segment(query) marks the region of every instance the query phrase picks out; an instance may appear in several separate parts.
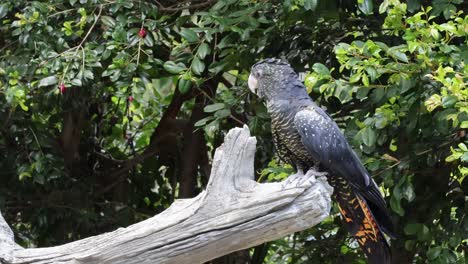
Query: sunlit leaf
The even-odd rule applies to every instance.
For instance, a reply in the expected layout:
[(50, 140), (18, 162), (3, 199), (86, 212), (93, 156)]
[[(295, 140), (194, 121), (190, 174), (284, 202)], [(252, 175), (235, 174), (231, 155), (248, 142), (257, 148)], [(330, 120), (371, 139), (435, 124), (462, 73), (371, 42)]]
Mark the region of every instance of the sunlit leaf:
[(39, 81), (39, 85), (37, 86), (42, 87), (47, 86), (54, 85), (58, 83), (58, 80), (56, 76), (50, 76), (45, 78), (44, 78)]
[(194, 57), (191, 68), (194, 74), (201, 75), (203, 72), (205, 68), (205, 65), (203, 61), (201, 61), (198, 57)]
[(225, 108), (225, 104), (223, 103), (217, 103), (208, 105), (204, 108), (204, 112), (210, 113), (208, 112), (214, 112), (219, 110)]
[(211, 49), (210, 51), (210, 46), (206, 43), (201, 43), (197, 51), (197, 55), (200, 59), (204, 59), (208, 54), (209, 56)]
[(166, 61), (163, 66), (166, 71), (173, 74), (177, 74), (187, 69), (185, 65), (182, 63), (176, 63), (172, 61)]
[(180, 32), (180, 35), (190, 43), (197, 42), (199, 40), (197, 35), (196, 32), (189, 28), (182, 28)]
[(373, 0), (362, 0), (358, 1), (358, 6), (359, 8), (364, 14), (369, 15), (373, 13)]
[(313, 70), (319, 74), (327, 76), (331, 75), (330, 74), (330, 72), (328, 68), (324, 65), (320, 63), (315, 63), (312, 68)]

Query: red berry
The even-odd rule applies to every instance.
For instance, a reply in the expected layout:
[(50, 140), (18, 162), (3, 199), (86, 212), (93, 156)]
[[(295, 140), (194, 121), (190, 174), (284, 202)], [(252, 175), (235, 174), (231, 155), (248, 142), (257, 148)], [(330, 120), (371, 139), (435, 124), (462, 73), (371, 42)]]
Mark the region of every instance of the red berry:
[(64, 83), (61, 83), (59, 86), (60, 93), (63, 94), (64, 94), (66, 90), (66, 85), (65, 87)]
[(138, 33), (138, 35), (142, 38), (144, 38), (145, 37), (147, 33), (145, 29), (143, 28), (142, 27)]
[(134, 99), (132, 95), (129, 95), (131, 96), (127, 96), (129, 97), (127, 98), (129, 102), (133, 102)]

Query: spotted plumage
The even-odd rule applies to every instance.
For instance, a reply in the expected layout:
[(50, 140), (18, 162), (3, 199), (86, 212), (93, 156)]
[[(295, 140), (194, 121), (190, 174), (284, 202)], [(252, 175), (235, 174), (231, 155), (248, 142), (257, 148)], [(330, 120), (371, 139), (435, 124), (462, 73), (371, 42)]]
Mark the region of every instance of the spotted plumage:
[(271, 127), (273, 138), (278, 154), (282, 160), (293, 165), (297, 170), (306, 171), (312, 167), (318, 167), (328, 172), (329, 183), (334, 187), (334, 197), (337, 202), (345, 223), (351, 234), (355, 237), (371, 263), (391, 263), (391, 257), (390, 250), (383, 233), (392, 235), (393, 225), (385, 202), (378, 188), (336, 124), (326, 112), (315, 104), (310, 98), (303, 84), (298, 80), (297, 75), (288, 63), (275, 59), (266, 59), (254, 65), (249, 78), (249, 88), (266, 101), (268, 112), (271, 117)]

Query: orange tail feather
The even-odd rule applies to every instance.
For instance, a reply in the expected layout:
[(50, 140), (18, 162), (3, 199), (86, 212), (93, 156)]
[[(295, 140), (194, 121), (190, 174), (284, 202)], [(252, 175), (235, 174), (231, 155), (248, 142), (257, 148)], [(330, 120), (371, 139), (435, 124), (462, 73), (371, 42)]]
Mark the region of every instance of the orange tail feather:
[(378, 225), (372, 212), (365, 199), (354, 193), (349, 189), (347, 190), (351, 192), (340, 192), (335, 194), (339, 207), (340, 212), (350, 232), (355, 238), (366, 255), (370, 263), (375, 264), (384, 264), (391, 263), (391, 254), (389, 246), (381, 230)]

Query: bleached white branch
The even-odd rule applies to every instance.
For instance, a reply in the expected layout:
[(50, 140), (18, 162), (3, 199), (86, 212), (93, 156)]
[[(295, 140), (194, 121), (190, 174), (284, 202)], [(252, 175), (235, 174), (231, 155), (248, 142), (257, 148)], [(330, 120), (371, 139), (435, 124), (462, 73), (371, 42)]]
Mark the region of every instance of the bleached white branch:
[(178, 200), (162, 213), (131, 226), (56, 247), (23, 249), (14, 243), (13, 234), (0, 213), (0, 262), (7, 264), (34, 263), (114, 263), (162, 263), (201, 263), (237, 250), (248, 248), (314, 226), (328, 216), (330, 210), (332, 189), (324, 179), (295, 180), (278, 183), (267, 183), (261, 184), (254, 181), (254, 158), (257, 139), (251, 137), (248, 127), (232, 129), (225, 138), (225, 143), (217, 149), (209, 182), (206, 190), (193, 199)]

